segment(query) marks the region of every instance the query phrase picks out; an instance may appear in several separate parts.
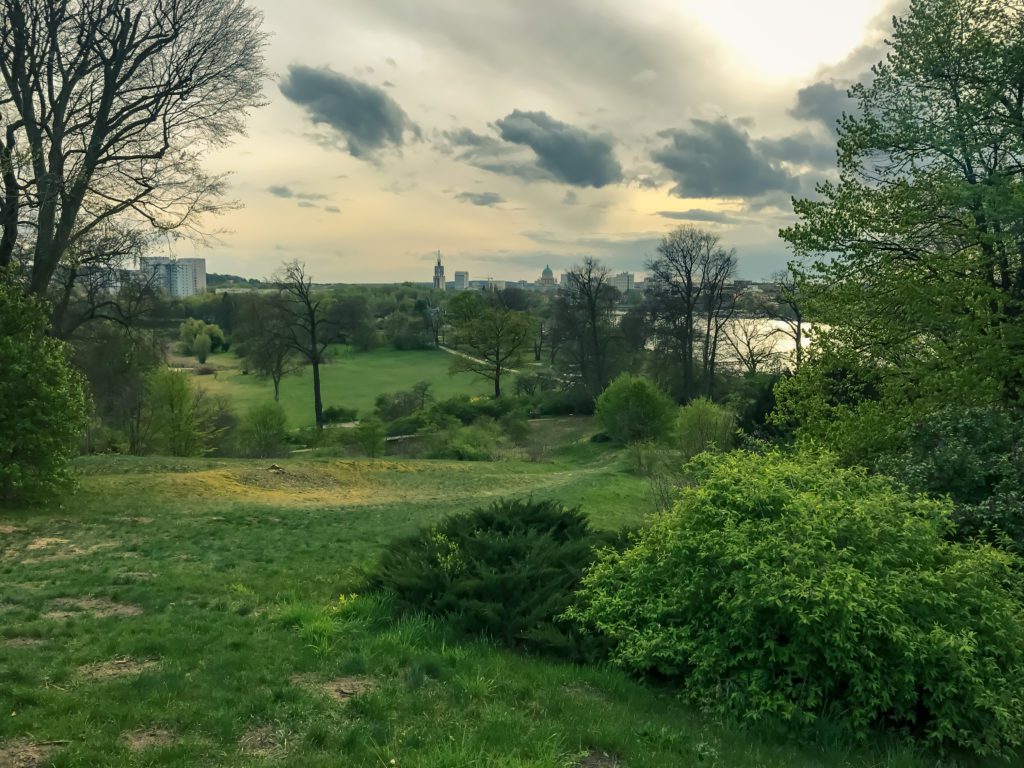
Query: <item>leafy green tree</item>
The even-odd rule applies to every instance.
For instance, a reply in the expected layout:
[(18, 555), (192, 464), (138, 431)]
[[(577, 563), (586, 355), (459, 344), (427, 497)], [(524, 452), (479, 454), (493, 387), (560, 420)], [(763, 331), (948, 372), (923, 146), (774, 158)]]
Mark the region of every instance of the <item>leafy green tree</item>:
[(148, 442), (151, 452), (174, 456), (199, 456), (208, 452), (218, 431), (217, 424), (218, 412), (215, 404), (207, 396), (203, 389), (192, 385), (188, 374), (164, 368), (153, 373), (148, 380), (146, 400), (146, 420), (148, 428)]
[(466, 371), (477, 374), (493, 383), (495, 398), (501, 397), (501, 379), (521, 363), (523, 352), (527, 349), (533, 338), (533, 319), (525, 312), (509, 309), (498, 303), (486, 301), (475, 294), (464, 293), (457, 296), (449, 303), (448, 312), (454, 327), (454, 339), (462, 354), (454, 357), (451, 366), (453, 372)]
[(935, 748), (954, 746), (982, 755), (1010, 756), (1024, 741), (1024, 644), (1024, 596), (1016, 570), (1022, 562), (996, 548), (948, 542), (950, 504), (907, 493), (886, 478), (838, 467), (832, 459), (817, 456), (734, 453), (695, 460), (673, 511), (655, 518), (624, 553), (605, 550), (584, 578), (576, 618), (614, 643), (613, 660), (636, 673), (653, 673), (678, 683), (694, 703), (712, 712), (749, 721), (780, 720), (798, 729), (824, 718), (846, 733), (864, 739), (876, 725), (914, 734)]
[(795, 201), (798, 223), (781, 232), (803, 262), (810, 279), (802, 285), (810, 313), (821, 323), (824, 348), (883, 370), (881, 398), (888, 423), (917, 417), (911, 401), (973, 404), (1000, 403), (1019, 408), (1024, 398), (1024, 129), (1024, 8), (998, 0), (913, 0), (906, 15), (897, 19), (886, 59), (874, 67), (874, 77), (850, 90), (857, 107), (841, 121), (838, 147), (840, 180), (819, 185), (818, 198)]
[(89, 406), (83, 378), (69, 362), (70, 348), (64, 343), (48, 336), (49, 309), (42, 300), (25, 296), (21, 287), (0, 273), (0, 502), (40, 497), (61, 487), (68, 479), (68, 461), (77, 454), (77, 441), (87, 423)]
[(598, 420), (611, 438), (623, 444), (663, 439), (671, 432), (677, 408), (674, 403), (655, 383), (644, 377), (626, 373), (616, 378), (598, 398), (595, 412)]
[(297, 373), (301, 370), (301, 359), (294, 346), (291, 320), (283, 310), (280, 297), (254, 294), (244, 298), (239, 310), (236, 352), (244, 361), (246, 368), (262, 378), (268, 378), (273, 382), (275, 403), (279, 401), (281, 380), (286, 376)]
[(192, 351), (201, 365), (206, 362), (212, 347), (212, 342), (210, 336), (205, 333), (200, 333), (194, 339), (192, 343)]

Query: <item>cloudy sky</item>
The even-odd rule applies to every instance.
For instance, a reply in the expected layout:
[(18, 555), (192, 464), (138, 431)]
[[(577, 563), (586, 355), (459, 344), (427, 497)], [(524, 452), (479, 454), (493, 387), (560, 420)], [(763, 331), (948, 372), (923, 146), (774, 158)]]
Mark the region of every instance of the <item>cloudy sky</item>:
[[(812, 193), (815, 182), (834, 172), (834, 121), (846, 104), (845, 88), (880, 58), (893, 6), (885, 0), (615, 0), (255, 0), (271, 36), (267, 56), (275, 79), (266, 86), (268, 105), (251, 116), (249, 135), (209, 159), (211, 169), (232, 172), (232, 194), (243, 206), (214, 222), (227, 231), (212, 248), (198, 250), (211, 271), (267, 277), (283, 260), (304, 259), (317, 281), (429, 281), (433, 254), (440, 248), (449, 274), (464, 268), (472, 277), (535, 278), (548, 262), (557, 273), (589, 254), (613, 268), (641, 271), (663, 232), (685, 222), (714, 230), (738, 252), (742, 277), (759, 278), (784, 265), (788, 255), (776, 232), (791, 219), (790, 196)], [(177, 246), (179, 256), (194, 255), (190, 246)]]

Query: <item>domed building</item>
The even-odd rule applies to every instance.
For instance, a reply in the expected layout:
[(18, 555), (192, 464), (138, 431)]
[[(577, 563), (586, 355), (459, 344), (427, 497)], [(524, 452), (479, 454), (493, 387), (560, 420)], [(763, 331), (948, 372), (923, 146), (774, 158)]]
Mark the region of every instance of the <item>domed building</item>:
[(553, 288), (557, 285), (552, 271), (549, 265), (544, 268), (544, 269), (540, 278), (538, 281), (538, 285), (543, 288)]

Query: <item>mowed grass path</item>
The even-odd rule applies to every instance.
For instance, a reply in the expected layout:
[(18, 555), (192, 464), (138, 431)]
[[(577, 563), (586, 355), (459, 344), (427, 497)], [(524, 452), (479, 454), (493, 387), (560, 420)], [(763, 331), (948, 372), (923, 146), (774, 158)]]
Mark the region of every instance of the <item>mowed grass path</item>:
[(545, 464), (311, 459), (280, 461), (282, 472), (256, 460), (83, 458), (79, 493), (46, 509), (0, 511), (0, 766), (342, 766), (568, 768), (715, 766), (892, 766), (916, 768), (936, 763), (899, 749), (870, 748), (858, 753), (799, 745), (716, 724), (689, 711), (671, 692), (642, 685), (611, 669), (587, 668), (514, 654), (481, 642), (459, 641), (432, 620), (393, 618), (386, 602), (372, 595), (338, 599), (360, 589), (364, 573), (389, 539), (504, 494), (552, 497), (587, 509), (599, 526), (639, 523), (650, 510), (647, 482), (622, 471), (618, 454), (587, 452), (586, 459)]
[[(479, 395), (488, 393), (488, 383), (481, 378), (467, 373), (449, 374), (451, 355), (439, 350), (399, 351), (391, 349), (381, 349), (368, 352), (356, 352), (347, 347), (332, 348), (332, 361), (321, 367), (322, 398), (325, 406), (343, 406), (357, 409), (361, 417), (372, 414), (376, 396), (380, 393), (408, 389), (418, 381), (429, 381), (435, 398), (443, 399), (462, 394)], [(242, 375), (239, 359), (230, 352), (211, 356), (208, 362), (218, 369), (217, 377), (209, 376), (196, 377), (195, 381), (211, 393), (227, 395), (237, 415), (242, 415), (253, 405), (273, 401), (273, 384), (252, 375)], [(314, 422), (312, 371), (306, 366), (299, 375), (286, 377), (282, 382), (280, 400), (292, 428), (312, 426)]]

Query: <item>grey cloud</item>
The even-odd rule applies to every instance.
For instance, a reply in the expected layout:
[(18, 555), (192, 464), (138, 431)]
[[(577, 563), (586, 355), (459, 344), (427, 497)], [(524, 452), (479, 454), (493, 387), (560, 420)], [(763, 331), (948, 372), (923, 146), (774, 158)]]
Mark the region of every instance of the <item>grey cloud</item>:
[(621, 181), (623, 177), (622, 169), (614, 155), (612, 141), (607, 137), (589, 133), (579, 128), (554, 119), (544, 112), (514, 111), (496, 122), (501, 138), (508, 142), (528, 146), (536, 155), (538, 165), (558, 180), (576, 186), (598, 188)]
[(807, 130), (799, 134), (773, 139), (761, 139), (756, 142), (757, 149), (771, 160), (782, 161), (797, 165), (806, 165), (821, 169), (830, 169), (836, 167), (836, 146), (835, 137), (831, 136), (827, 139), (822, 139)]
[(304, 200), (297, 202), (298, 207), (303, 208), (317, 208), (318, 206), (311, 202)]
[(327, 198), (328, 196), (324, 194), (296, 192), (286, 185), (272, 185), (267, 188), (267, 192), (277, 197), (288, 199), (294, 199), (311, 201), (312, 200), (322, 200)]
[(568, 205), (576, 205), (579, 203), (577, 194), (571, 189), (566, 191), (563, 200), (563, 204)]
[(758, 149), (744, 128), (724, 119), (715, 121), (693, 120), (689, 130), (677, 129), (664, 132), (660, 136), (669, 139), (669, 144), (652, 152), (651, 157), (668, 171), (676, 183), (670, 193), (680, 197), (751, 197), (778, 190), (796, 192), (800, 187), (798, 179), (776, 165)]
[(659, 211), (657, 215), (663, 218), (677, 220), (694, 221), (716, 223), (730, 223), (736, 221), (736, 217), (732, 214), (726, 212), (722, 212), (699, 209), (691, 209), (683, 211)]
[(472, 192), (463, 192), (454, 196), (457, 200), (478, 206), (493, 207), (506, 201), (501, 195), (491, 192), (478, 193)]
[(337, 206), (330, 205), (326, 206), (322, 209), (326, 212), (337, 214), (341, 212)]
[(356, 158), (372, 158), (375, 153), (385, 148), (402, 146), (407, 132), (418, 137), (421, 133), (395, 100), (382, 89), (351, 78), (326, 68), (315, 68), (293, 64), (279, 87), (285, 97), (305, 110), (314, 124), (327, 126), (344, 138), (349, 153)]
[(837, 127), (837, 120), (845, 110), (849, 111), (852, 103), (847, 94), (848, 86), (840, 84), (835, 81), (823, 81), (812, 84), (798, 91), (796, 105), (790, 110), (790, 114), (799, 119), (819, 122), (832, 131)]

